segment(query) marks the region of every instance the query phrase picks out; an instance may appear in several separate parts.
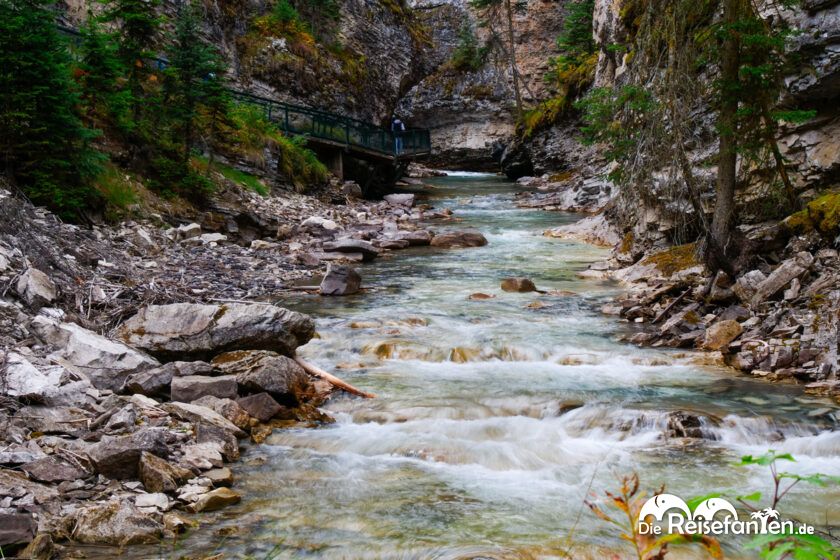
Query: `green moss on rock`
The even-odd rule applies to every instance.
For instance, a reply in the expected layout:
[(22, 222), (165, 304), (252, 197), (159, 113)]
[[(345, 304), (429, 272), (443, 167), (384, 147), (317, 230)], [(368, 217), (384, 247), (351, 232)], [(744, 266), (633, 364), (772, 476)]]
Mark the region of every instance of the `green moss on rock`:
[(696, 243), (691, 243), (683, 245), (674, 246), (664, 250), (648, 256), (643, 260), (643, 264), (652, 264), (667, 277), (679, 271), (687, 269), (700, 264), (696, 255)]
[(806, 208), (787, 217), (782, 223), (794, 233), (805, 233), (815, 230), (824, 235), (832, 237), (840, 233), (840, 192), (829, 192), (815, 199), (807, 204)]

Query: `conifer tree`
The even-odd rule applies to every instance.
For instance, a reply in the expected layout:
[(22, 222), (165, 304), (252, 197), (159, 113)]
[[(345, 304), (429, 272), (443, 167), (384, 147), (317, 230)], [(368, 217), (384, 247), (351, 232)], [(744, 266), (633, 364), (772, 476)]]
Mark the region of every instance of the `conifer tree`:
[(183, 159), (186, 163), (195, 144), (200, 110), (212, 105), (215, 113), (224, 106), (226, 94), (223, 85), (224, 66), (214, 48), (208, 44), (200, 34), (199, 21), (195, 6), (188, 4), (181, 8), (178, 16), (174, 41), (168, 54), (171, 66), (167, 70), (166, 92), (171, 101), (169, 105), (174, 124), (179, 133), (183, 150)]
[(120, 85), (120, 81), (127, 73), (126, 68), (118, 56), (117, 45), (113, 37), (102, 30), (94, 17), (89, 17), (81, 31), (82, 39), (79, 49), (80, 55), (79, 63), (80, 77), (79, 81), (82, 86), (83, 96), (87, 104), (89, 119), (94, 120), (100, 117), (110, 120), (122, 131), (127, 132), (133, 129), (134, 123), (130, 115), (131, 92)]
[(36, 203), (46, 205), (67, 217), (76, 217), (78, 212), (95, 201), (95, 191), (88, 185), (98, 169), (98, 156), (89, 144), (95, 133), (84, 127), (77, 113), (80, 100), (70, 73), (70, 54), (58, 34), (49, 2), (42, 0), (3, 0), (0, 4), (0, 155), (5, 173)]
[(155, 57), (154, 46), (164, 19), (156, 13), (161, 0), (103, 0), (106, 6), (102, 21), (114, 24), (118, 27), (117, 38), (119, 43), (118, 54), (128, 71), (128, 86), (132, 97), (131, 102), (134, 122), (139, 121), (144, 98), (143, 83), (151, 72), (149, 61)]

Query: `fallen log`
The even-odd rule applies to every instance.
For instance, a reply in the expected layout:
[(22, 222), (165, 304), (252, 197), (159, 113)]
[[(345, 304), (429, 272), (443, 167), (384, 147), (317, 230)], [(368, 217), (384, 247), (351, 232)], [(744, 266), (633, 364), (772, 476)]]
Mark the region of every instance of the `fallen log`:
[(298, 356), (295, 356), (294, 359), (307, 373), (325, 380), (335, 386), (352, 394), (367, 398), (373, 398), (377, 395), (362, 391), (337, 377), (321, 369), (314, 365), (307, 362)]

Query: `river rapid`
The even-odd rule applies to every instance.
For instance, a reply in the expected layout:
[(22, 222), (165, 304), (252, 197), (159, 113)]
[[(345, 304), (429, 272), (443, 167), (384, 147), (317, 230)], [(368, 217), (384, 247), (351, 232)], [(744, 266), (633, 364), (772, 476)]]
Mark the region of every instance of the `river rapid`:
[[(483, 248), (446, 250), (419, 247), (360, 267), (366, 293), (346, 298), (297, 297), (282, 304), (317, 317), (319, 337), (299, 351), (307, 359), (378, 396), (368, 400), (340, 396), (324, 407), (337, 421), (323, 428), (278, 430), (261, 446), (249, 446), (235, 472), (243, 503), (216, 513), (217, 522), (180, 543), (180, 553), (223, 551), (224, 557), (377, 559), (534, 558), (622, 558), (635, 557), (614, 528), (596, 518), (583, 503), (590, 494), (617, 489), (619, 476), (638, 473), (642, 487), (650, 492), (662, 486), (685, 499), (722, 490), (738, 495), (771, 488), (767, 468), (734, 466), (740, 456), (774, 449), (792, 453), (798, 461), (783, 468), (798, 473), (840, 474), (840, 434), (834, 422), (840, 413), (830, 401), (806, 395), (799, 388), (752, 380), (724, 368), (702, 365), (702, 354), (640, 348), (615, 340), (628, 326), (597, 311), (620, 287), (605, 281), (578, 278), (577, 273), (606, 255), (606, 250), (541, 236), (543, 229), (576, 220), (576, 216), (515, 208), (515, 186), (488, 175), (461, 174), (427, 181), (431, 187), (420, 191), (430, 204), (453, 208), (457, 221), (430, 225), (437, 230), (476, 227), (490, 240)], [(800, 484), (784, 500), (780, 513), (822, 527), (840, 526), (840, 490)], [(524, 275), (555, 295), (504, 293), (498, 288), (501, 278)], [(675, 410), (701, 417), (700, 438), (671, 437)], [(721, 537), (727, 557), (758, 557), (734, 537)], [(675, 547), (668, 558), (704, 557), (692, 549)], [(497, 295), (490, 300), (468, 300), (474, 291)]]

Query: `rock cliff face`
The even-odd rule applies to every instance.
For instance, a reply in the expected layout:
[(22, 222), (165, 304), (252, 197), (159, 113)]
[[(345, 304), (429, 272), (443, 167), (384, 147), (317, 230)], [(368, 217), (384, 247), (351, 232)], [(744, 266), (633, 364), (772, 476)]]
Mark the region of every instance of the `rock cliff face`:
[[(820, 190), (835, 185), (840, 174), (840, 146), (837, 139), (840, 132), (840, 112), (837, 101), (840, 96), (840, 3), (836, 0), (804, 2), (801, 8), (781, 13), (789, 24), (801, 30), (792, 40), (789, 47), (799, 58), (797, 72), (786, 78), (788, 106), (817, 110), (817, 118), (800, 125), (786, 125), (781, 129), (778, 141), (793, 183), (801, 200), (806, 202), (816, 196)], [(512, 163), (529, 158), (535, 175), (565, 171), (564, 181), (552, 181), (547, 193), (537, 197), (537, 204), (549, 207), (593, 210), (603, 206), (620, 192), (605, 177), (610, 170), (594, 149), (581, 145), (577, 123), (567, 122), (537, 133), (529, 140), (510, 147)], [(679, 216), (666, 196), (654, 196), (612, 205), (606, 213), (609, 220), (632, 239), (633, 248), (629, 252), (638, 256), (651, 247), (664, 247), (676, 242)], [(600, 50), (594, 87), (630, 83), (627, 58), (610, 51), (605, 46), (627, 40), (628, 31), (624, 28), (620, 15), (627, 1), (596, 0), (593, 25), (595, 38)], [(712, 204), (715, 170), (716, 137), (712, 112), (702, 100), (691, 109), (701, 116), (689, 155), (694, 165), (694, 173), (705, 191), (704, 198)], [(772, 199), (768, 194), (767, 175), (771, 160), (747, 173), (737, 193), (740, 223), (758, 223), (766, 219)]]
[[(478, 14), (463, 0), (448, 0), (442, 3), (429, 0), (416, 0), (413, 8), (432, 33), (434, 71), (410, 89), (400, 102), (398, 109), (411, 122), (421, 123), (432, 131), (433, 161), (439, 165), (455, 165), (477, 169), (497, 170), (493, 154), (498, 159), (502, 147), (513, 139), (516, 116), (512, 78), (507, 61), (497, 53), (490, 53), (478, 68), (457, 68), (450, 62), (459, 42), (459, 34), (465, 25), (475, 33), (479, 46), (487, 40), (487, 31), (481, 27)], [(548, 95), (543, 77), (548, 68), (548, 59), (556, 53), (555, 40), (562, 24), (563, 2), (532, 0), (515, 17), (516, 54), (524, 84), (522, 90), (523, 98), (532, 105)]]
[[(435, 65), (430, 57), (434, 51), (426, 29), (410, 8), (397, 1), (363, 0), (338, 0), (338, 17), (314, 19), (301, 15), (302, 24), (298, 26), (278, 22), (270, 17), (275, 2), (271, 0), (211, 0), (203, 3), (205, 34), (229, 62), (231, 79), (244, 90), (307, 106), (320, 108), (379, 123), (387, 123), (399, 99), (411, 86), (433, 70)], [(78, 0), (67, 0), (63, 9), (69, 24), (78, 26), (88, 16), (88, 3)], [(159, 38), (160, 52), (165, 50), (166, 38), (178, 9), (178, 3), (166, 1), (161, 8), (161, 14), (170, 18)]]

